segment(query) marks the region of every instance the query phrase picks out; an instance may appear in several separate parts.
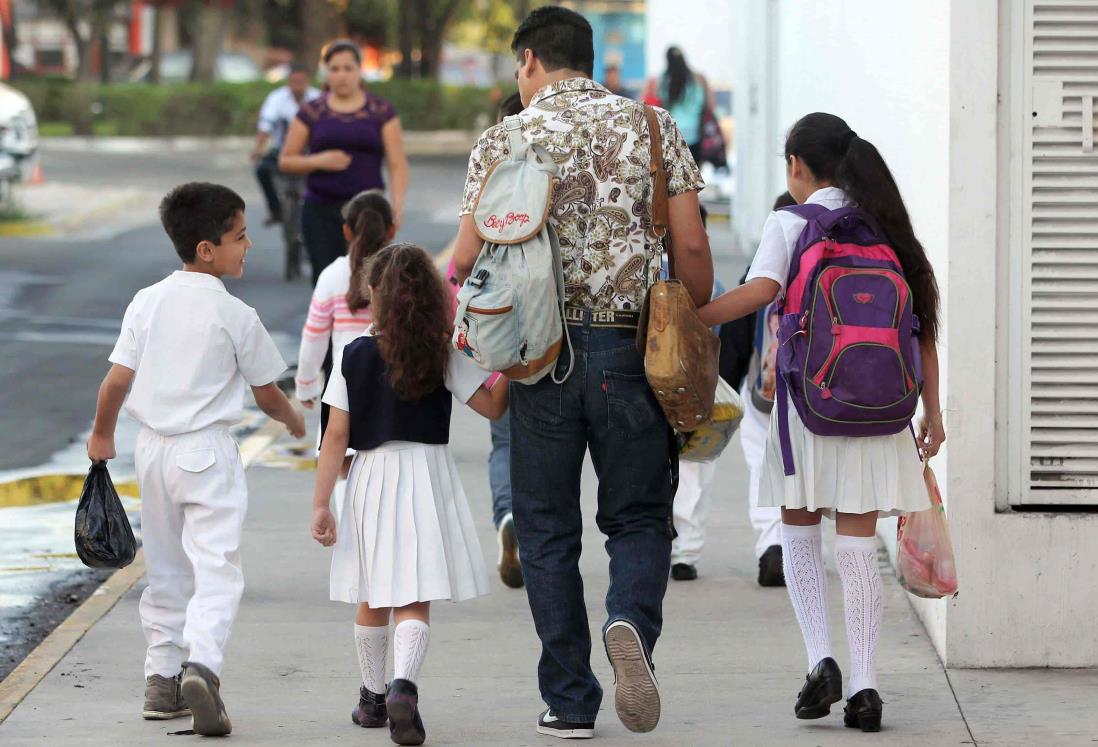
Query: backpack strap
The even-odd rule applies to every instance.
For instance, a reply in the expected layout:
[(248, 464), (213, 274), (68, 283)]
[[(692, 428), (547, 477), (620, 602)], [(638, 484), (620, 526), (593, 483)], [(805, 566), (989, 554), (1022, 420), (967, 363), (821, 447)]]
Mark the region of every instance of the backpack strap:
[(777, 377), (776, 397), (777, 401), (778, 433), (784, 471), (784, 475), (789, 476), (795, 474), (789, 428), (788, 418), (789, 396), (785, 379), (780, 373)]
[(513, 162), (522, 160), (526, 157), (527, 145), (522, 137), (522, 125), (520, 115), (511, 115), (503, 119), (504, 126), (507, 133), (509, 144), (510, 158)]

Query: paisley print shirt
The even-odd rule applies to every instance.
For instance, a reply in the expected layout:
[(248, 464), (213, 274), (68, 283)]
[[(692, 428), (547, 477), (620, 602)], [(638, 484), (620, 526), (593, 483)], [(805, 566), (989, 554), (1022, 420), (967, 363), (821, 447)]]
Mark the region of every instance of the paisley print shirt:
[[(643, 108), (636, 102), (610, 93), (605, 87), (587, 78), (570, 78), (539, 90), (521, 115), (524, 138), (545, 147), (560, 167), (549, 216), (561, 244), (567, 304), (580, 307), (621, 310), (638, 309), (645, 293), (660, 271), (660, 242), (651, 235), (651, 194), (649, 134)], [(657, 108), (670, 196), (705, 187), (700, 173), (679, 130), (668, 112)], [(473, 213), (484, 178), (493, 165), (509, 156), (507, 134), (502, 124), (490, 128), (480, 137), (471, 154), (461, 213)]]

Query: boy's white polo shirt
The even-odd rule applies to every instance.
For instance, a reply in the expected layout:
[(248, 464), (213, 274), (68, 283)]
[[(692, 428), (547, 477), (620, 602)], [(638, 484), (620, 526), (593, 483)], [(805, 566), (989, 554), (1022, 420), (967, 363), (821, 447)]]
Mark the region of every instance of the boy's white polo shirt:
[(177, 271), (160, 282), (139, 291), (125, 312), (121, 334), (108, 360), (136, 371), (125, 407), (131, 417), (164, 436), (193, 432), (212, 425), (233, 425), (241, 419), (245, 384), (258, 387), (273, 382), (287, 366), (254, 309), (228, 293), (220, 279), (204, 273)]

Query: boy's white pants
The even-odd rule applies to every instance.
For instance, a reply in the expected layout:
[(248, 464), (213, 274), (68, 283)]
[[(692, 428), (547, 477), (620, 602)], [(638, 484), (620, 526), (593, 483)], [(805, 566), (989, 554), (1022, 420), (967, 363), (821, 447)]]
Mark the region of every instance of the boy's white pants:
[(716, 460), (709, 462), (696, 462), (679, 460), (679, 484), (673, 505), (673, 523), (677, 535), (672, 543), (672, 564), (683, 563), (694, 565), (698, 562), (704, 542), (706, 526), (711, 503), (712, 485), (716, 469)]
[(743, 395), (745, 406), (744, 416), (739, 429), (743, 454), (749, 470), (749, 517), (756, 534), (756, 558), (761, 557), (768, 547), (781, 544), (780, 530), (781, 524), (781, 509), (777, 507), (758, 507), (760, 481), (769, 429), (769, 416), (752, 405), (749, 392), (745, 389)]
[(185, 660), (201, 663), (220, 676), (224, 650), (244, 588), (240, 554), (241, 532), (247, 505), (247, 492), (244, 472), (237, 446), (227, 429), (217, 426), (182, 435), (165, 437), (147, 428), (140, 431), (135, 448), (135, 463), (141, 502), (142, 537), (148, 582), (139, 606), (147, 647), (145, 675), (175, 676)]
[[(711, 504), (712, 484), (715, 477), (716, 462), (693, 462), (682, 460), (679, 464), (679, 487), (674, 500), (673, 509), (674, 525), (677, 535), (672, 544), (672, 563), (697, 564), (705, 539), (705, 529)], [(759, 485), (769, 425), (768, 416), (757, 410), (745, 395), (745, 414), (740, 426), (741, 443), (749, 471), (748, 478), (749, 517), (756, 534), (755, 558), (761, 557), (768, 547), (780, 544), (781, 509), (776, 507), (758, 507)]]

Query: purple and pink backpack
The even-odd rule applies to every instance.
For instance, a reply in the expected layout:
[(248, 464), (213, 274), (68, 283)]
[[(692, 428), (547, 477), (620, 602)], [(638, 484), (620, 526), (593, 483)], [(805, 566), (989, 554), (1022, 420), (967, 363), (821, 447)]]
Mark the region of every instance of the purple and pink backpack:
[(788, 425), (788, 400), (792, 401), (805, 427), (816, 435), (857, 437), (896, 434), (908, 427), (917, 407), (922, 384), (918, 318), (913, 313), (912, 295), (898, 258), (871, 217), (853, 206), (830, 210), (814, 203), (785, 208), (808, 221), (795, 246), (782, 305), (778, 337), (778, 425), (785, 475), (795, 474)]

